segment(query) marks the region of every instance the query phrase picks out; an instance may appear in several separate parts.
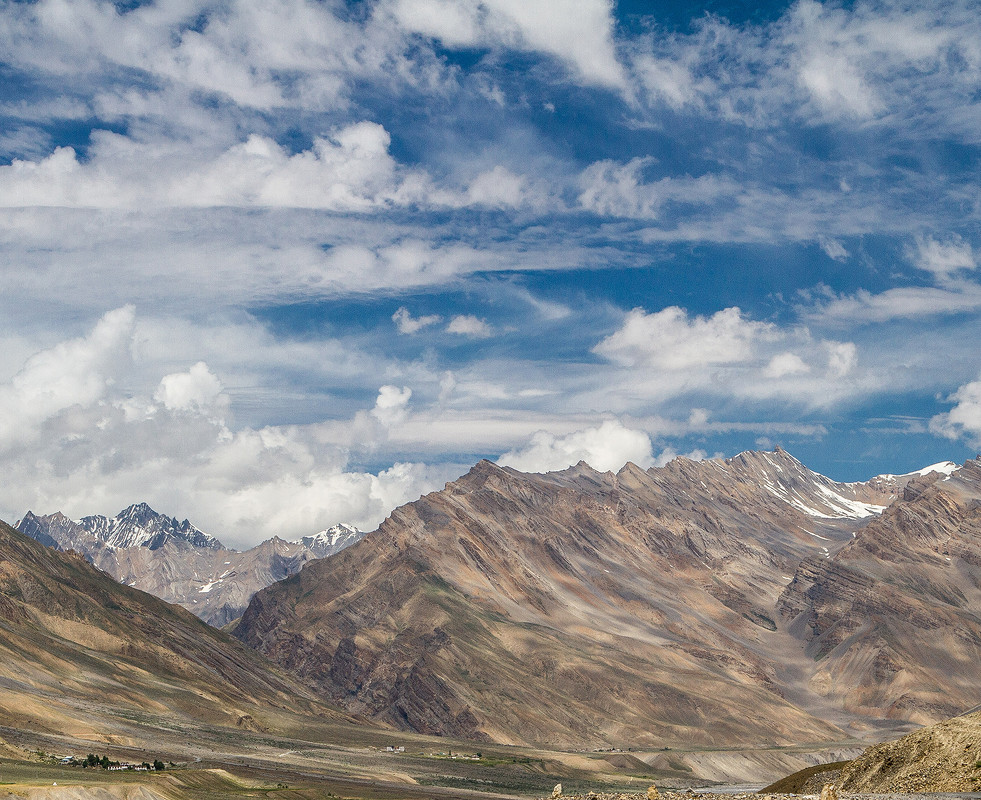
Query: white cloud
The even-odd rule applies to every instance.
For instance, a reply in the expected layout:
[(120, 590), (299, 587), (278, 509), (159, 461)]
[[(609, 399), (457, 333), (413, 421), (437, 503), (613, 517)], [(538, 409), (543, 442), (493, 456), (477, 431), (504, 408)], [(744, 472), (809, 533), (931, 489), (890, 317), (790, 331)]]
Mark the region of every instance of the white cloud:
[[(694, 461), (702, 461), (709, 458), (708, 453), (702, 449), (695, 449), (687, 453), (680, 453), (673, 448), (667, 446), (654, 460), (653, 466), (659, 467), (663, 467), (672, 461), (680, 457)], [(718, 458), (722, 455), (718, 453), (711, 457)]]
[(851, 342), (841, 342), (827, 341), (822, 343), (827, 351), (828, 361), (828, 368), (831, 374), (836, 377), (843, 377), (849, 375), (855, 369), (858, 359), (857, 346)]
[(106, 314), (87, 337), (70, 340), (32, 356), (7, 385), (0, 386), (0, 451), (38, 438), (43, 424), (76, 406), (83, 407), (98, 403), (105, 397), (119, 364), (129, 360), (129, 349), (135, 316), (133, 307), (124, 307)]
[(665, 58), (658, 58), (648, 54), (640, 54), (634, 60), (632, 66), (637, 78), (648, 94), (656, 99), (663, 100), (668, 106), (677, 109), (696, 102), (698, 98), (696, 83), (689, 67), (679, 61)]
[[(189, 518), (234, 546), (248, 546), (271, 535), (300, 536), (344, 520), (369, 530), (397, 505), (414, 499), (458, 474), (459, 467), (397, 462), (375, 473), (348, 468), (350, 442), (326, 435), (324, 425), (274, 425), (233, 430), (225, 417), (228, 399), (218, 378), (204, 362), (150, 380), (153, 368), (136, 363), (130, 353), (138, 351), (141, 359), (156, 355), (144, 341), (132, 307), (107, 313), (86, 337), (69, 340), (31, 356), (11, 380), (0, 388), (0, 461), (6, 476), (1, 510), (11, 520), (29, 508), (44, 513), (60, 510), (74, 517), (95, 513), (111, 513), (143, 499), (158, 509)], [(374, 408), (336, 426), (381, 440), (406, 417), (411, 390), (388, 385), (380, 388)], [(370, 449), (372, 441), (358, 441), (357, 446)]]
[(977, 261), (970, 243), (965, 242), (957, 237), (947, 242), (941, 242), (929, 237), (918, 237), (916, 243), (916, 249), (912, 254), (913, 261), (918, 267), (931, 273), (940, 281), (946, 281), (955, 273), (964, 270), (973, 270), (977, 268)]
[(612, 4), (607, 0), (485, 0), (456, 0), (396, 0), (389, 5), (391, 13), (408, 30), (441, 40), (446, 47), (494, 46), (541, 52), (557, 57), (573, 69), (585, 83), (621, 89), (625, 84), (624, 74), (615, 52), (613, 34)]
[(77, 86), (86, 76), (117, 75), (120, 70), (135, 70), (160, 83), (179, 86), (187, 92), (221, 97), (242, 106), (266, 111), (287, 105), (314, 111), (342, 104), (351, 78), (362, 77), (413, 79), (420, 66), (409, 64), (404, 57), (405, 38), (387, 22), (369, 15), (362, 23), (335, 15), (336, 6), (304, 0), (271, 0), (263, 3), (235, 0), (217, 7), (201, 2), (146, 4), (120, 11), (113, 3), (88, 0), (66, 3), (61, 0), (45, 1), (5, 11), (4, 25), (0, 26), (0, 44), (8, 59), (22, 67), (44, 73), (70, 75)]
[(831, 296), (828, 300), (820, 300), (811, 308), (801, 309), (805, 317), (820, 322), (872, 324), (898, 319), (914, 319), (920, 317), (954, 315), (981, 309), (981, 287), (974, 283), (949, 281), (942, 287), (905, 287), (889, 289), (876, 295), (862, 289), (852, 295)]
[(936, 415), (930, 421), (930, 432), (952, 440), (965, 439), (973, 446), (981, 447), (981, 379), (963, 385), (952, 395), (948, 398), (948, 402), (955, 403), (954, 407), (948, 412)]
[(789, 375), (795, 375), (804, 374), (810, 371), (810, 367), (803, 361), (799, 355), (789, 352), (785, 352), (774, 356), (767, 365), (763, 373), (769, 378), (780, 378)]
[(358, 121), (314, 140), (312, 148), (292, 155), (270, 138), (256, 134), (209, 159), (198, 147), (164, 140), (148, 144), (107, 132), (95, 132), (86, 163), (81, 163), (72, 147), (59, 147), (50, 155), (38, 161), (16, 160), (0, 169), (0, 205), (7, 207), (48, 206), (92, 208), (199, 207), (217, 206), (310, 208), (337, 211), (366, 211), (390, 205), (407, 205), (425, 200), (427, 204), (458, 200), (436, 190), (426, 175), (400, 167), (389, 154), (390, 135), (380, 124)]
[(522, 176), (516, 175), (502, 166), (496, 166), (491, 170), (480, 174), (471, 183), (467, 192), (469, 200), (473, 204), (504, 208), (508, 207), (517, 208), (524, 202), (526, 189), (526, 179)]
[(391, 427), (402, 421), (406, 417), (408, 403), (412, 395), (412, 391), (407, 387), (400, 388), (390, 385), (380, 387), (375, 406), (370, 414), (386, 427)]
[(823, 110), (835, 114), (839, 113), (862, 118), (871, 117), (883, 109), (883, 104), (863, 79), (854, 65), (843, 55), (819, 50), (812, 45), (811, 51), (804, 59), (799, 72), (800, 80)]
[(527, 472), (544, 472), (564, 469), (582, 460), (598, 471), (616, 471), (629, 461), (645, 468), (653, 463), (650, 438), (644, 432), (627, 428), (615, 420), (607, 420), (597, 427), (581, 430), (561, 436), (542, 431), (536, 432), (524, 447), (504, 453), (498, 460), (499, 464)]
[(661, 216), (663, 207), (670, 203), (697, 206), (711, 205), (721, 198), (736, 195), (740, 190), (734, 181), (723, 176), (709, 174), (694, 178), (687, 176), (679, 178), (666, 177), (653, 181), (647, 180), (646, 174), (655, 164), (651, 157), (640, 157), (623, 164), (609, 160), (594, 163), (584, 170), (579, 181), (581, 191), (577, 199), (582, 208), (603, 215), (642, 219), (656, 219)]
[(169, 374), (163, 377), (154, 396), (155, 400), (171, 411), (185, 411), (208, 412), (227, 405), (228, 397), (222, 394), (222, 386), (217, 376), (212, 373), (205, 362), (198, 362), (186, 372)]
[(473, 315), (458, 315), (453, 317), (447, 326), (446, 331), (453, 334), (461, 335), (473, 338), (487, 338), (493, 335), (493, 328), (485, 321)]
[(836, 261), (844, 261), (848, 258), (849, 254), (847, 250), (842, 243), (834, 239), (830, 239), (825, 237), (819, 237), (819, 243), (822, 249), (829, 258)]
[(709, 317), (698, 316), (690, 318), (685, 310), (677, 307), (671, 307), (649, 314), (641, 309), (635, 309), (628, 313), (621, 328), (603, 340), (593, 348), (594, 352), (621, 365), (631, 367), (653, 367), (670, 370), (682, 370), (698, 366), (733, 363), (746, 361), (753, 357), (755, 345), (758, 341), (774, 338), (774, 326), (745, 319), (739, 309), (734, 307), (717, 312)]
[(392, 319), (396, 324), (399, 334), (408, 335), (416, 333), (424, 328), (438, 323), (442, 321), (441, 315), (426, 315), (419, 317), (412, 317), (411, 313), (403, 305), (392, 315)]

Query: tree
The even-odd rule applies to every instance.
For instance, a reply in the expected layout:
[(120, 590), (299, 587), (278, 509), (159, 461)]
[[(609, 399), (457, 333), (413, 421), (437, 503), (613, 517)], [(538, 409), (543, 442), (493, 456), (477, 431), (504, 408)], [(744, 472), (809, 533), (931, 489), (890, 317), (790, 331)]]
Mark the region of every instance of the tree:
[(155, 760), (153, 763), (154, 770), (158, 771), (162, 771), (166, 768), (163, 762), (159, 760)]

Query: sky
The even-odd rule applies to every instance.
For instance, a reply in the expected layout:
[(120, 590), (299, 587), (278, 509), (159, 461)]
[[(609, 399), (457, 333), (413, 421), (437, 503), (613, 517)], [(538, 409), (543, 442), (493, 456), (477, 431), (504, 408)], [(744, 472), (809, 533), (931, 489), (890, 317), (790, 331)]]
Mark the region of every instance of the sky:
[(0, 10), (0, 517), (13, 522), (25, 513), (110, 514), (141, 500), (242, 548), (273, 535), (295, 538), (343, 521), (370, 531), (395, 507), (441, 487), (482, 458), (537, 473), (583, 461), (602, 471), (782, 446), (816, 471), (843, 482), (974, 457), (981, 446), (981, 2), (640, 2), (636, 0), (178, 0), (112, 3), (101, 0), (6, 1)]

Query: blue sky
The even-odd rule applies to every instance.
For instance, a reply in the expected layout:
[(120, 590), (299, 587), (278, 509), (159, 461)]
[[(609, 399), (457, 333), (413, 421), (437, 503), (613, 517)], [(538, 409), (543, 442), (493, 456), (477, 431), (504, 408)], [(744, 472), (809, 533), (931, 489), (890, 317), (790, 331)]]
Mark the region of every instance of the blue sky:
[(0, 3), (0, 459), (6, 477), (0, 515), (11, 521), (25, 512), (110, 513), (141, 499), (242, 546), (273, 534), (295, 537), (343, 520), (371, 529), (393, 508), (456, 477), (482, 456), (536, 472), (584, 460), (601, 469), (783, 446), (813, 468), (842, 481), (973, 457), (981, 443), (979, 160), (981, 137), (981, 8), (977, 2), (611, 3), (601, 0), (424, 0), (126, 3), (44, 0)]

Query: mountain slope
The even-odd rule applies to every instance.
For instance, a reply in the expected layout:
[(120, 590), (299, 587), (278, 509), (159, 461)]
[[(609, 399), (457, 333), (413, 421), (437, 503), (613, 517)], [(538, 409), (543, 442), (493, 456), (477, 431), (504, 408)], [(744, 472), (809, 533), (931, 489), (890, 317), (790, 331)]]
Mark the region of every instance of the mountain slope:
[(779, 665), (799, 652), (800, 644), (778, 624), (775, 603), (802, 558), (826, 558), (846, 544), (866, 520), (893, 501), (909, 478), (891, 476), (861, 484), (837, 484), (810, 471), (780, 449), (774, 453), (747, 453), (726, 461), (677, 460), (662, 469), (642, 470), (629, 463), (618, 474), (598, 473), (584, 464), (555, 474), (528, 475), (484, 461), (448, 487), (396, 510), (374, 534), (330, 560), (307, 564), (300, 573), (255, 595), (235, 634), (351, 710), (423, 732), (569, 745), (659, 745), (665, 741), (757, 743), (842, 738), (841, 729), (784, 698)]
[(975, 459), (942, 480), (912, 482), (905, 490), (903, 501), (895, 503), (832, 558), (804, 560), (780, 600), (780, 612), (818, 666), (810, 686), (850, 711), (863, 714), (875, 709), (892, 718), (910, 719), (927, 725), (975, 705), (981, 687), (977, 667), (981, 654), (981, 462)]
[(181, 604), (213, 626), (220, 627), (240, 616), (255, 591), (295, 573), (309, 560), (328, 556), (359, 540), (363, 534), (352, 526), (338, 525), (296, 542), (287, 542), (275, 536), (244, 552), (227, 548), (217, 539), (202, 532), (186, 520), (182, 522), (157, 512), (143, 503), (129, 506), (115, 517), (87, 516), (76, 522), (60, 513), (42, 516), (28, 512), (14, 527), (40, 542), (64, 551), (74, 550), (121, 582), (141, 589), (169, 602)]
[(0, 704), (0, 725), (50, 733), (105, 738), (114, 727), (107, 718), (135, 720), (146, 715), (166, 716), (174, 724), (191, 721), (230, 726), (247, 724), (287, 705), (311, 713), (326, 713), (309, 693), (254, 653), (184, 610), (135, 589), (123, 586), (76, 554), (65, 554), (44, 546), (0, 522)]

